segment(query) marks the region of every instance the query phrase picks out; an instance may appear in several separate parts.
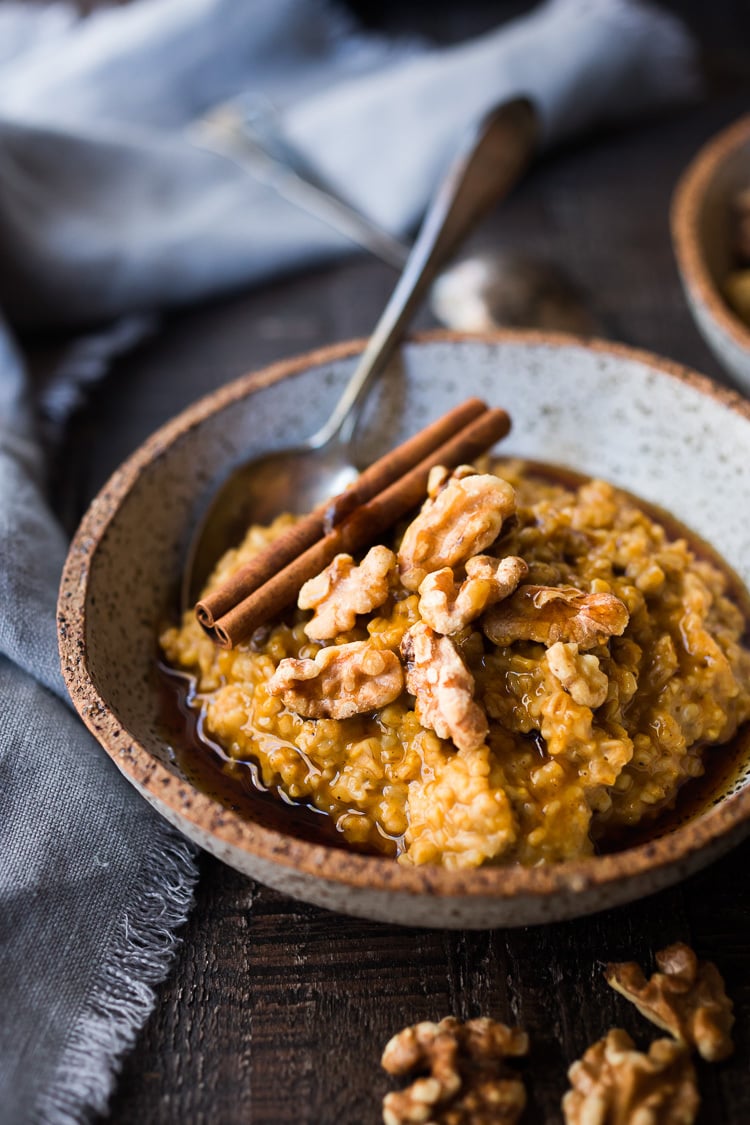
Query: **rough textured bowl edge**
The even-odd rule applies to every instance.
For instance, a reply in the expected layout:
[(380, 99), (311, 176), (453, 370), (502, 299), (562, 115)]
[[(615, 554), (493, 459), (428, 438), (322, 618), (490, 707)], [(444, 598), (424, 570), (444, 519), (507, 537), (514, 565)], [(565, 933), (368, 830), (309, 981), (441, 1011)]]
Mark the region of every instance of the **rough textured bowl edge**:
[[(356, 354), (365, 344), (361, 339), (320, 349), (244, 376), (208, 395), (162, 427), (125, 461), (94, 499), (73, 539), (62, 576), (58, 606), (59, 640), (63, 674), (76, 710), (123, 774), (157, 806), (167, 806), (172, 822), (186, 821), (216, 839), (215, 853), (220, 855), (221, 844), (255, 855), (258, 859), (353, 889), (454, 898), (539, 899), (563, 893), (578, 896), (598, 888), (605, 902), (623, 901), (680, 879), (740, 841), (750, 830), (750, 787), (726, 800), (696, 820), (659, 839), (619, 853), (542, 868), (486, 868), (457, 872), (435, 867), (406, 868), (384, 858), (362, 856), (301, 841), (243, 820), (171, 773), (125, 731), (99, 694), (89, 674), (86, 639), (86, 593), (89, 570), (98, 546), (125, 495), (141, 474), (175, 439), (224, 406), (299, 371)], [(552, 348), (565, 346), (610, 354), (645, 364), (712, 397), (750, 420), (750, 403), (741, 396), (676, 363), (626, 345), (543, 332), (501, 331), (479, 335), (444, 332), (423, 333), (413, 338), (418, 342), (524, 343)], [(614, 893), (613, 883), (632, 882), (633, 893)], [(599, 908), (582, 902), (580, 914)], [(635, 885), (650, 874), (649, 887)]]

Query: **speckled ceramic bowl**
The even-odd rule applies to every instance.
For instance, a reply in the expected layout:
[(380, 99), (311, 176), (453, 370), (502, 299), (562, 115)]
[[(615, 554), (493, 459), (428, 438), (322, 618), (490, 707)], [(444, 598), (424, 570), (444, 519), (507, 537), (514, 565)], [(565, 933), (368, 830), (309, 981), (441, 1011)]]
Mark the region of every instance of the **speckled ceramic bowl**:
[[(741, 769), (726, 791), (696, 817), (662, 837), (618, 854), (538, 869), (500, 868), (453, 872), (437, 868), (405, 868), (394, 862), (303, 841), (260, 818), (247, 822), (190, 785), (178, 772), (165, 732), (156, 666), (156, 632), (174, 597), (187, 538), (200, 501), (233, 460), (294, 443), (323, 423), (351, 369), (362, 342), (333, 347), (247, 376), (213, 393), (160, 430), (117, 471), (91, 506), (70, 548), (59, 599), (60, 645), (65, 676), (76, 708), (117, 766), (159, 812), (207, 850), (243, 872), (289, 894), (340, 911), (403, 924), (474, 928), (535, 923), (583, 914), (640, 897), (680, 879), (726, 851), (747, 833), (750, 822), (750, 769)], [(702, 378), (658, 358), (621, 347), (538, 334), (506, 333), (484, 339), (432, 334), (411, 343), (374, 393), (361, 427), (362, 453), (373, 458), (472, 393), (509, 409), (515, 424), (501, 451), (596, 473), (667, 509), (719, 550), (745, 583), (750, 585), (750, 458), (750, 405)]]
[(750, 186), (750, 114), (723, 131), (702, 148), (681, 177), (674, 195), (671, 211), (672, 240), (687, 300), (700, 331), (718, 359), (744, 392), (750, 394), (750, 329), (728, 305), (722, 293), (722, 285), (732, 265), (730, 228), (732, 200), (738, 190)]

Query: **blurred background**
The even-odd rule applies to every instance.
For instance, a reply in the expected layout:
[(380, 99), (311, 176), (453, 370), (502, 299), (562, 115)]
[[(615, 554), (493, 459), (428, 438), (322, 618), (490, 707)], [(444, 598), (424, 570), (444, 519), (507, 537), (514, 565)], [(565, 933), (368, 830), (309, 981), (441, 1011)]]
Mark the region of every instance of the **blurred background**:
[[(663, 5), (686, 20), (701, 48), (707, 95), (699, 102), (631, 124), (603, 129), (544, 154), (511, 197), (494, 212), (468, 240), (464, 253), (499, 251), (559, 269), (596, 333), (662, 352), (724, 380), (726, 376), (692, 325), (677, 278), (668, 225), (670, 197), (681, 172), (707, 138), (750, 106), (750, 7), (742, 0), (687, 0)], [(156, 426), (203, 393), (244, 371), (317, 345), (369, 333), (397, 276), (391, 268), (362, 253), (345, 261), (163, 316), (157, 331), (134, 351), (115, 361), (107, 381), (92, 388), (66, 428), (52, 474), (58, 508), (71, 531), (88, 501), (115, 467)], [(531, 3), (480, 0), (386, 3), (351, 0), (346, 4), (366, 28), (443, 45), (463, 42), (537, 7)], [(62, 342), (58, 334), (24, 333), (21, 341), (38, 379), (43, 379), (58, 361)], [(415, 329), (438, 323), (427, 307), (415, 321)], [(165, 367), (179, 367), (179, 378), (159, 378)]]

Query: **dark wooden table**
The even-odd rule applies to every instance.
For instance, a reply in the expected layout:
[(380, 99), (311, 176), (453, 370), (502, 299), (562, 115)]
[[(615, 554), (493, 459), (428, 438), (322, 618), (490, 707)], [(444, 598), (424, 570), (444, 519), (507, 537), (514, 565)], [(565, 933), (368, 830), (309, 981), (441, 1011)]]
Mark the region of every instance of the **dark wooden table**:
[[(598, 916), (551, 926), (483, 932), (418, 931), (354, 920), (290, 900), (203, 856), (196, 902), (169, 978), (158, 991), (155, 1010), (124, 1066), (108, 1120), (116, 1125), (246, 1123), (261, 1125), (376, 1122), (389, 1081), (378, 1066), (382, 1046), (398, 1028), (420, 1019), (488, 1015), (526, 1027), (532, 1036), (526, 1122), (558, 1122), (567, 1066), (611, 1026), (625, 1027), (642, 1046), (653, 1037), (650, 1027), (602, 981), (602, 962), (633, 958), (649, 967), (653, 951), (680, 939), (719, 964), (736, 1007), (736, 1053), (726, 1064), (700, 1067), (703, 1123), (750, 1122), (750, 844), (675, 889)], [(695, 3), (672, 6), (688, 9), (709, 53), (712, 94), (704, 104), (638, 128), (603, 134), (545, 159), (472, 240), (472, 245), (522, 248), (562, 264), (588, 295), (591, 308), (609, 336), (662, 353), (726, 380), (692, 325), (677, 278), (668, 232), (669, 197), (682, 168), (706, 137), (750, 107), (750, 31), (745, 3)], [(153, 338), (122, 362), (73, 421), (58, 469), (57, 502), (70, 524), (116, 465), (153, 429), (199, 395), (250, 369), (322, 344), (368, 333), (392, 286), (393, 274), (377, 262), (361, 259), (171, 316)], [(391, 14), (401, 26), (425, 26), (448, 38), (474, 30), (524, 5), (431, 6), (429, 17), (415, 5)], [(378, 5), (361, 4), (370, 18), (377, 19)]]

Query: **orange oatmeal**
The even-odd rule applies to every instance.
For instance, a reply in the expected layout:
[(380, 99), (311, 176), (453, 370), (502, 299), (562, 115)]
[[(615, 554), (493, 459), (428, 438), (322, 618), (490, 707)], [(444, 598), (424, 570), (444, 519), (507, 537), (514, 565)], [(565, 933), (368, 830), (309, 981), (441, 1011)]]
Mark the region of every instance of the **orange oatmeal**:
[[(750, 717), (750, 652), (743, 642), (748, 622), (728, 593), (728, 575), (668, 532), (630, 497), (599, 479), (567, 486), (514, 462), (494, 464), (492, 473), (467, 467), (433, 470), (424, 507), (411, 523), (398, 529), (391, 544), (374, 546), (357, 560), (342, 555), (301, 589), (298, 608), (233, 650), (219, 649), (189, 612), (159, 638), (168, 663), (196, 676), (195, 706), (203, 709), (205, 731), (236, 761), (256, 764), (263, 785), (328, 814), (347, 842), (396, 857), (402, 863), (464, 868), (486, 863), (534, 865), (591, 855), (598, 840), (641, 824), (672, 805), (682, 783), (703, 773), (703, 758)], [(282, 515), (269, 528), (251, 527), (241, 545), (221, 559), (206, 589), (213, 589), (290, 525), (294, 518)]]

